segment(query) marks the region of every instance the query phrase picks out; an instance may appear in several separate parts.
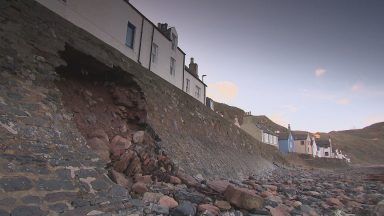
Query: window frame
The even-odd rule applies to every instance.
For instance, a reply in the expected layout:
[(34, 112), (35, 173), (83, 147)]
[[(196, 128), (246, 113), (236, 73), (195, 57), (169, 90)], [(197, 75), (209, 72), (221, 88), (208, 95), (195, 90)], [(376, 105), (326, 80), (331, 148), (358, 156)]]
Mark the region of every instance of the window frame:
[(196, 91), (195, 92), (195, 97), (200, 98), (201, 89), (197, 84), (195, 87)]
[(159, 50), (159, 46), (155, 43), (153, 42), (152, 44), (153, 48), (152, 46), (151, 61), (153, 63), (157, 63)]
[(175, 71), (176, 64), (176, 61), (172, 56), (170, 59), (170, 75), (174, 77), (175, 77), (175, 73), (176, 69)]
[[(134, 49), (135, 38), (136, 32), (136, 26), (132, 24), (132, 23), (128, 21), (126, 33), (125, 44), (126, 46), (132, 49)], [(131, 39), (132, 40), (128, 41), (128, 33), (130, 33), (129, 29), (130, 31), (131, 29), (132, 34), (131, 35)]]
[(186, 89), (185, 89), (187, 93), (190, 93), (190, 79), (186, 78)]

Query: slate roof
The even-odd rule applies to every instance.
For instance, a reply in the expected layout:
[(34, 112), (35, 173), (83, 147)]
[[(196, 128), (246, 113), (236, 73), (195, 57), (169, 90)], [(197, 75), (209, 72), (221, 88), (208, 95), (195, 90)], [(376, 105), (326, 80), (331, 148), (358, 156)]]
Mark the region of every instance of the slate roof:
[(316, 139), (316, 143), (318, 147), (323, 147), (325, 148), (330, 147), (330, 142), (328, 138), (327, 139), (323, 139), (319, 138), (321, 139)]
[(278, 136), (278, 140), (288, 140), (289, 138), (289, 133), (279, 133)]
[(292, 133), (294, 140), (306, 140), (308, 136), (308, 132), (292, 132)]
[(265, 133), (272, 135), (277, 136), (277, 134), (269, 129), (267, 126), (260, 124), (255, 124), (256, 126), (257, 127)]

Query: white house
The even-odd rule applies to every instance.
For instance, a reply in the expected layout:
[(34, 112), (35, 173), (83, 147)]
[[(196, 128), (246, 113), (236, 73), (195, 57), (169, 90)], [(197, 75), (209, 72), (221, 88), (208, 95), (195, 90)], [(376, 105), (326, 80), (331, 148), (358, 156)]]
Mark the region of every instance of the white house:
[(243, 118), (243, 123), (240, 127), (245, 131), (256, 139), (262, 142), (277, 147), (275, 148), (279, 148), (278, 141), (278, 136), (273, 132), (266, 127), (258, 123), (256, 117), (251, 115), (250, 113), (246, 113), (246, 114)]
[(327, 138), (316, 138), (317, 150), (318, 150), (317, 153), (318, 157), (333, 158), (333, 155), (331, 138), (325, 139)]
[(318, 149), (316, 141), (316, 138), (313, 136), (311, 136), (311, 140), (312, 152), (312, 156), (314, 157), (318, 157)]
[[(35, 0), (75, 25), (81, 28), (118, 50), (126, 56), (135, 61), (175, 86), (184, 91), (204, 104), (205, 104), (206, 86), (199, 78), (197, 74), (191, 75), (189, 71), (185, 70), (185, 53), (178, 46), (178, 35), (176, 29), (165, 24), (160, 24), (156, 25), (148, 19), (127, 0)], [(186, 91), (187, 87), (186, 81), (189, 80), (189, 92)]]

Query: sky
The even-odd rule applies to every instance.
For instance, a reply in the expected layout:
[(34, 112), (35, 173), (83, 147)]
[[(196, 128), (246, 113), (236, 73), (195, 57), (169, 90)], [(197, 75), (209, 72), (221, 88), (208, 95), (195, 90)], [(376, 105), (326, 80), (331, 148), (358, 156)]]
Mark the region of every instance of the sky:
[(206, 0), (131, 0), (130, 2), (154, 23), (165, 22), (177, 29), (179, 46), (187, 55), (187, 59), (194, 57), (199, 66), (199, 75), (207, 74), (204, 80), (208, 84), (207, 95), (217, 101), (238, 107), (255, 115), (265, 115), (283, 126), (290, 124), (293, 130), (321, 131), (325, 132), (361, 128), (377, 122), (384, 121), (384, 0)]

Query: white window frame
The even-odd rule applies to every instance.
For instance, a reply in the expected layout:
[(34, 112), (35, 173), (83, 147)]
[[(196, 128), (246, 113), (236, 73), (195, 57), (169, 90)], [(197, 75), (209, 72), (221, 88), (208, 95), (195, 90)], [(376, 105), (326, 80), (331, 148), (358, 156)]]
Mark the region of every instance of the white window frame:
[(151, 59), (152, 63), (156, 63), (157, 62), (159, 49), (158, 45), (155, 43), (152, 44), (152, 48)]
[[(132, 49), (134, 49), (135, 38), (136, 30), (136, 26), (134, 25), (130, 22), (128, 22), (127, 27), (126, 33), (125, 44), (126, 46)], [(128, 37), (129, 29), (131, 29), (132, 30), (131, 41), (128, 41)]]
[(175, 77), (175, 73), (176, 61), (172, 56), (170, 59), (170, 75), (174, 77)]
[(188, 94), (190, 91), (190, 81), (187, 77), (186, 79), (186, 89), (185, 89)]
[(196, 98), (200, 98), (201, 88), (200, 87), (196, 85), (195, 88), (196, 86), (195, 96)]

